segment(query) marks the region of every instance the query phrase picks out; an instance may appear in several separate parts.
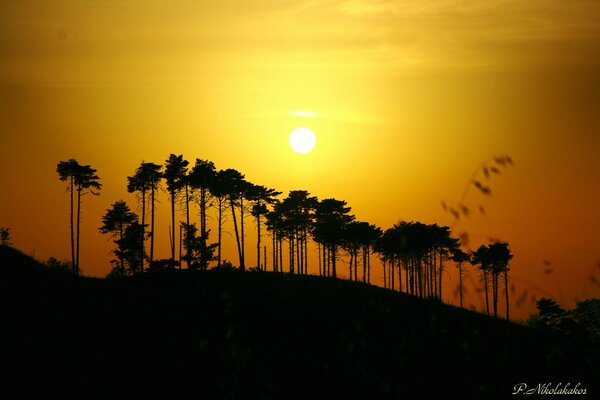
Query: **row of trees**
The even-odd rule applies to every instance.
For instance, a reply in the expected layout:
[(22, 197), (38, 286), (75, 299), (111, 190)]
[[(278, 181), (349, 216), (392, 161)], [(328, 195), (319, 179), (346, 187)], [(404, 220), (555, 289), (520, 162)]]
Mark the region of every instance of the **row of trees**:
[[(286, 265), (289, 273), (308, 274), (309, 260), (308, 246), (311, 240), (317, 245), (319, 275), (337, 277), (340, 259), (346, 255), (349, 279), (370, 283), (372, 253), (378, 253), (383, 265), (384, 287), (418, 296), (442, 299), (443, 277), (447, 262), (454, 262), (459, 270), (460, 300), (462, 308), (462, 280), (465, 262), (479, 266), (486, 295), (486, 311), (490, 314), (490, 299), (496, 317), (500, 283), (504, 284), (508, 316), (508, 263), (512, 257), (506, 243), (496, 243), (481, 247), (471, 254), (462, 251), (458, 239), (452, 238), (449, 227), (403, 221), (384, 231), (370, 223), (356, 220), (346, 202), (332, 198), (320, 200), (305, 190), (293, 190), (283, 199), (279, 198), (282, 193), (270, 188), (247, 181), (242, 173), (233, 169), (218, 170), (210, 160), (196, 159), (193, 166), (180, 155), (171, 154), (163, 165), (143, 161), (127, 180), (127, 191), (136, 194), (139, 201), (139, 216), (122, 200), (116, 201), (102, 218), (101, 233), (111, 235), (115, 244), (113, 265), (120, 275), (142, 273), (146, 268), (183, 267), (206, 270), (212, 263), (222, 265), (222, 238), (226, 219), (231, 218), (240, 270), (246, 270), (245, 236), (248, 217), (253, 217), (257, 231), (255, 269), (267, 270), (267, 248), (263, 240), (265, 228), (271, 238), (272, 271), (283, 272)], [(79, 268), (79, 229), (81, 196), (87, 193), (97, 194), (101, 186), (95, 170), (72, 159), (58, 163), (57, 169), (60, 179), (67, 182), (71, 198), (71, 243), (73, 272), (77, 276)], [(170, 206), (170, 259), (156, 260), (154, 254), (156, 226), (155, 222), (157, 193), (164, 190), (168, 194)], [(217, 241), (211, 244), (207, 221), (210, 207), (216, 208)], [(179, 241), (176, 240), (177, 208), (183, 211), (184, 219), (179, 225)], [(74, 204), (76, 204), (76, 241), (74, 237)], [(199, 212), (197, 218), (192, 215), (193, 203)], [(176, 254), (177, 242), (180, 248), (178, 260)]]

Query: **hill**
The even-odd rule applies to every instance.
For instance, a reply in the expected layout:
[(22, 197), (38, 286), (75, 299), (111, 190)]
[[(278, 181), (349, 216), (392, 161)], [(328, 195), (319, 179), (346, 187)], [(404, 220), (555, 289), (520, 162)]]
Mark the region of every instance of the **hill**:
[[(379, 399), (447, 397), (458, 394), (465, 399), (509, 398), (516, 383), (579, 382), (588, 387), (598, 377), (594, 355), (588, 355), (582, 346), (536, 332), (525, 327), (453, 307), (375, 287), (321, 277), (229, 270), (193, 271), (179, 270), (145, 275), (124, 280), (58, 279), (38, 263), (16, 266), (0, 265), (0, 299), (3, 305), (2, 375), (25, 395), (62, 395), (88, 399), (123, 398), (208, 398), (277, 399), (352, 398)], [(11, 263), (27, 260), (13, 254)], [(14, 273), (20, 266), (28, 273)]]

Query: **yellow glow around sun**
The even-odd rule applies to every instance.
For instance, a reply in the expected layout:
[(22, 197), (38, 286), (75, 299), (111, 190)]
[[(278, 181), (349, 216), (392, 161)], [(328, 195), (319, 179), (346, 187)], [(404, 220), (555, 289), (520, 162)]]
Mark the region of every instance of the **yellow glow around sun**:
[(290, 135), (289, 140), (290, 147), (296, 152), (300, 154), (304, 154), (309, 152), (313, 150), (316, 144), (316, 136), (312, 130), (308, 128), (304, 127), (299, 127), (294, 130)]
[(291, 113), (290, 114), (294, 116), (303, 117), (314, 117), (318, 115), (317, 113), (311, 111), (299, 110), (300, 111), (295, 111)]

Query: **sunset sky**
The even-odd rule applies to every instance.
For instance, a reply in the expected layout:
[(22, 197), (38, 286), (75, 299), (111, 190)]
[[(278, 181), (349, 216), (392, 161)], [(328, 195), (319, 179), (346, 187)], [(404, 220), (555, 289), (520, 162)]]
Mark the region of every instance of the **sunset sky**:
[[(126, 181), (142, 160), (163, 163), (171, 153), (181, 154), (192, 163), (198, 157), (213, 161), (219, 169), (236, 168), (250, 181), (285, 192), (302, 188), (321, 198), (333, 197), (346, 200), (357, 218), (387, 228), (402, 219), (451, 225), (452, 219), (439, 204), (458, 201), (472, 173), (490, 156), (509, 154), (516, 165), (490, 182), (494, 195), (487, 200), (472, 190), (465, 201), (474, 207), (483, 204), (487, 212), (459, 222), (454, 233), (469, 232), (474, 247), (493, 237), (508, 241), (515, 255), (510, 272), (516, 287), (513, 302), (526, 290), (529, 298), (514, 316), (523, 319), (533, 312), (532, 297), (552, 297), (570, 309), (576, 300), (600, 296), (600, 73), (600, 2), (579, 0), (429, 1), (248, 1), (242, 0), (194, 1), (140, 0), (106, 1), (65, 0), (0, 2), (0, 227), (10, 227), (13, 245), (43, 260), (51, 256), (70, 259), (68, 195), (55, 170), (58, 161), (74, 158), (97, 169), (103, 185), (101, 197), (85, 196), (83, 209), (81, 269), (90, 276), (105, 276), (110, 269), (112, 242), (98, 232), (101, 217), (114, 201), (124, 199), (136, 210), (135, 198), (126, 191)], [(289, 132), (301, 125), (311, 128), (317, 136), (316, 150), (302, 156), (288, 147)], [(161, 194), (157, 230), (158, 257), (168, 257), (168, 197)], [(225, 258), (238, 262), (229, 221), (224, 249)], [(450, 265), (445, 300), (456, 305), (452, 292), (458, 281)], [(252, 224), (247, 231), (247, 260), (255, 260), (255, 236)], [(471, 285), (467, 303), (481, 309), (482, 301)], [(379, 284), (381, 267), (374, 256), (375, 282)], [(297, 115), (296, 111), (312, 111), (312, 116)], [(478, 282), (478, 274), (471, 272), (470, 281)]]

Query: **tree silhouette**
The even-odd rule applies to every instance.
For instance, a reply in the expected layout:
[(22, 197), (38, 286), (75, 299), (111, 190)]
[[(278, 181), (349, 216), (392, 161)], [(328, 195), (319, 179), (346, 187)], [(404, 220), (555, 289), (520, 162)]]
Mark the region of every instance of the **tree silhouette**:
[(74, 202), (75, 182), (75, 178), (81, 166), (76, 160), (72, 159), (66, 161), (60, 161), (57, 166), (57, 171), (60, 181), (66, 181), (68, 184), (68, 189), (70, 197), (70, 224), (71, 258), (71, 263), (74, 275), (77, 276), (76, 270), (75, 253), (74, 223)]
[(313, 235), (316, 241), (322, 244), (324, 250), (327, 255), (324, 259), (324, 266), (326, 269), (326, 275), (330, 275), (335, 278), (337, 277), (336, 262), (339, 247), (342, 245), (344, 237), (344, 231), (347, 224), (354, 220), (354, 216), (348, 214), (352, 209), (347, 206), (347, 202), (330, 198), (319, 201), (315, 211), (315, 223), (313, 231)]
[[(102, 185), (99, 182), (99, 178), (96, 174), (97, 171), (89, 165), (82, 165), (73, 159), (69, 159), (71, 160), (58, 162), (57, 169), (60, 180), (68, 182), (68, 189), (70, 193), (70, 216), (71, 238), (71, 253), (72, 257), (73, 273), (75, 277), (79, 276), (80, 229), (82, 196), (90, 192), (93, 195), (98, 195)], [(73, 230), (74, 198), (74, 192), (77, 192), (76, 213), (76, 221), (75, 236)]]
[(221, 259), (222, 251), (222, 231), (224, 220), (224, 216), (226, 212), (226, 203), (229, 197), (227, 174), (224, 170), (219, 170), (215, 175), (213, 180), (209, 182), (209, 189), (212, 196), (216, 199), (218, 214), (218, 223), (217, 266), (221, 265), (222, 257)]
[[(401, 237), (401, 225), (398, 224), (393, 227), (386, 230), (379, 236), (374, 244), (374, 249), (380, 256), (382, 262), (383, 270), (384, 287), (394, 290), (394, 271), (396, 259), (399, 259), (401, 250), (400, 246), (404, 241)], [(399, 277), (399, 291), (402, 291), (402, 276), (400, 272)], [(407, 277), (405, 281), (406, 287), (406, 292), (408, 292), (408, 269), (406, 269)]]
[(536, 307), (538, 311), (540, 316), (543, 317), (550, 315), (559, 315), (565, 312), (554, 300), (542, 297), (541, 299), (536, 302)]
[(363, 263), (363, 282), (370, 283), (370, 257), (373, 246), (382, 234), (381, 228), (367, 222), (360, 222), (358, 229), (358, 242), (361, 247)]
[[(185, 222), (186, 223), (181, 225), (180, 234), (180, 262), (180, 266), (182, 257), (186, 262), (186, 265), (189, 270), (191, 257), (190, 251), (192, 246), (190, 244), (185, 242), (185, 241), (193, 238), (185, 234), (187, 230), (191, 225), (190, 220), (190, 201), (193, 195), (193, 188), (191, 187), (189, 174), (184, 174), (182, 183), (183, 185), (185, 212), (186, 219)], [(182, 251), (181, 246), (182, 242), (185, 243), (186, 255), (182, 256)]]
[(272, 240), (273, 271), (277, 272), (281, 271), (281, 262), (282, 243), (284, 235), (283, 223), (281, 209), (279, 200), (276, 200), (273, 205), (273, 210), (266, 214), (266, 222), (267, 230), (271, 232)]
[(463, 263), (471, 260), (471, 255), (463, 251), (459, 248), (457, 248), (452, 251), (452, 255), (451, 257), (452, 261), (456, 263), (459, 273), (459, 291), (460, 307), (463, 308), (463, 286), (462, 282), (463, 274)]
[[(283, 239), (287, 239), (288, 245), (288, 272), (292, 274), (296, 272), (296, 237), (297, 239), (295, 215), (297, 211), (295, 205), (289, 195), (285, 199), (278, 203), (275, 216), (280, 219), (276, 222), (278, 223), (278, 231), (280, 239), (280, 244), (282, 244)], [(281, 259), (280, 265), (283, 267), (283, 260)], [(283, 252), (281, 247), (280, 258), (281, 258)]]
[[(232, 216), (239, 260), (241, 270), (245, 272), (245, 264), (243, 247), (240, 238), (240, 233), (237, 222), (235, 208), (239, 205), (243, 217), (243, 197), (246, 186), (246, 182), (244, 179), (244, 175), (238, 171), (233, 169), (226, 169), (220, 177), (223, 188), (227, 194)], [(242, 238), (243, 236), (243, 230), (242, 232)]]
[[(154, 236), (155, 225), (154, 227), (155, 203), (155, 194), (160, 185), (160, 180), (162, 176), (161, 171), (161, 166), (153, 163), (143, 162), (136, 170), (134, 175), (127, 177), (128, 182), (127, 189), (129, 193), (139, 192), (141, 204), (141, 225), (144, 231), (140, 245), (140, 251), (145, 253), (145, 240), (146, 236), (145, 232), (146, 224), (145, 220), (146, 214), (146, 205), (148, 201), (150, 202), (151, 214), (151, 219), (150, 236), (151, 240), (150, 251), (150, 264), (153, 260)], [(142, 273), (144, 270), (144, 264), (142, 259), (141, 268)], [(148, 194), (151, 197), (148, 199)]]
[(165, 170), (162, 176), (166, 179), (167, 189), (170, 197), (171, 207), (171, 259), (174, 264), (175, 262), (175, 245), (176, 241), (175, 228), (175, 208), (177, 197), (180, 192), (186, 185), (186, 177), (188, 161), (183, 159), (183, 155), (178, 156), (171, 154), (165, 163)]
[(488, 254), (490, 262), (492, 266), (492, 273), (494, 285), (493, 291), (494, 299), (494, 316), (497, 317), (497, 306), (499, 293), (498, 289), (499, 285), (498, 282), (500, 273), (504, 278), (505, 297), (506, 305), (506, 316), (509, 320), (509, 306), (508, 283), (508, 277), (509, 263), (513, 256), (510, 251), (508, 243), (504, 242), (496, 242), (488, 245)]
[(89, 165), (80, 166), (79, 171), (75, 178), (75, 182), (77, 193), (77, 234), (76, 257), (76, 264), (77, 276), (79, 275), (80, 265), (79, 261), (80, 251), (80, 234), (81, 208), (82, 196), (88, 193), (94, 195), (98, 195), (102, 185), (98, 182), (99, 178), (96, 174), (96, 170)]
[(182, 223), (184, 230), (184, 244), (186, 247), (186, 258), (190, 269), (205, 269), (207, 264), (214, 259), (214, 251), (217, 244), (206, 245), (206, 238), (201, 236), (203, 234), (197, 235), (198, 231), (197, 227), (193, 224), (187, 225)]
[(292, 273), (307, 273), (308, 262), (307, 247), (308, 236), (312, 226), (314, 210), (318, 202), (316, 197), (311, 197), (308, 191), (302, 190), (295, 190), (289, 192), (288, 196), (276, 206), (279, 219), (279, 233), (281, 238), (287, 237), (289, 245), (290, 266), (288, 270)]
[[(123, 242), (125, 231), (127, 227), (138, 220), (137, 216), (132, 212), (124, 200), (119, 200), (111, 205), (111, 208), (107, 210), (105, 214), (102, 218), (102, 225), (98, 230), (103, 234), (110, 234), (114, 242), (118, 247), (119, 242)], [(124, 259), (125, 254), (121, 251), (117, 248), (114, 252), (119, 258), (119, 267), (121, 271), (121, 275), (125, 273)], [(140, 250), (143, 251), (143, 246)]]
[(122, 238), (116, 241), (118, 247), (115, 254), (121, 259), (124, 260), (127, 267), (124, 271), (129, 271), (130, 274), (134, 274), (141, 269), (142, 260), (146, 256), (143, 248), (138, 245), (144, 239), (143, 237), (145, 230), (137, 220), (127, 226)]
[[(405, 292), (415, 296), (442, 299), (445, 264), (448, 260), (456, 263), (459, 271), (460, 306), (463, 307), (463, 262), (468, 261), (481, 268), (486, 299), (486, 312), (497, 316), (500, 287), (504, 283), (507, 320), (509, 316), (508, 265), (512, 257), (507, 243), (499, 242), (481, 247), (470, 255), (459, 248), (459, 240), (451, 237), (449, 226), (401, 221), (385, 231), (367, 222), (356, 221), (345, 201), (328, 198), (320, 201), (306, 190), (292, 190), (284, 200), (277, 199), (281, 192), (246, 181), (242, 173), (234, 169), (217, 170), (211, 161), (198, 159), (188, 174), (188, 163), (181, 155), (169, 154), (163, 174), (161, 165), (142, 162), (133, 175), (128, 177), (127, 191), (138, 194), (141, 204), (141, 224), (123, 200), (115, 202), (104, 216), (100, 232), (111, 233), (117, 247), (114, 251), (120, 273), (144, 271), (145, 241), (148, 236), (152, 238), (150, 249), (150, 263), (153, 267), (155, 196), (161, 180), (165, 179), (171, 205), (171, 223), (170, 232), (171, 258), (156, 264), (173, 267), (185, 259), (188, 267), (206, 270), (217, 249), (217, 266), (222, 264), (222, 233), (225, 213), (229, 207), (232, 217), (240, 268), (245, 271), (245, 218), (248, 212), (255, 218), (257, 233), (256, 269), (266, 269), (266, 245), (262, 261), (263, 224), (271, 234), (272, 244), (273, 271), (283, 271), (283, 241), (289, 244), (289, 273), (308, 274), (308, 242), (311, 235), (318, 248), (319, 275), (337, 277), (337, 262), (342, 248), (349, 256), (349, 279), (370, 283), (370, 260), (373, 251), (378, 253), (383, 264), (384, 287)], [(74, 274), (78, 276), (81, 208), (81, 197), (88, 193), (98, 194), (101, 185), (94, 169), (71, 158), (56, 165), (60, 180), (68, 183), (71, 209), (71, 262)], [(184, 202), (186, 218), (180, 225), (180, 260), (176, 262), (175, 206), (178, 201)], [(208, 212), (213, 200), (218, 212), (218, 242), (209, 246)], [(496, 157), (492, 165), (482, 164), (481, 170), (485, 177), (500, 173), (500, 167), (513, 164), (509, 157)], [(197, 201), (200, 213), (200, 228), (190, 221), (190, 201)], [(492, 190), (476, 178), (470, 184), (488, 196)], [(152, 212), (151, 233), (146, 235), (146, 217), (149, 200)], [(464, 205), (459, 211), (445, 207), (449, 212), (467, 215), (470, 211)]]
[(149, 262), (152, 263), (154, 259), (154, 247), (155, 227), (156, 193), (161, 187), (161, 182), (163, 175), (161, 170), (163, 166), (150, 162), (142, 163), (136, 172), (135, 176), (137, 176), (136, 180), (138, 180), (137, 184), (146, 187), (150, 192), (150, 207), (151, 213), (150, 236), (150, 247)]
[(383, 277), (390, 282), (386, 285), (394, 290), (395, 282), (395, 267), (398, 267), (398, 274), (399, 292), (403, 289), (402, 269), (405, 273), (404, 286), (407, 293), (424, 297), (428, 296), (442, 299), (442, 280), (444, 268), (444, 262), (452, 251), (457, 247), (458, 239), (451, 238), (449, 228), (445, 226), (429, 225), (418, 222), (410, 222), (402, 221), (385, 231), (375, 245), (376, 251), (380, 253), (384, 264), (384, 274), (386, 262), (389, 267), (389, 272)]
[(216, 170), (214, 164), (210, 161), (197, 158), (194, 166), (188, 176), (191, 187), (198, 192), (197, 200), (200, 213), (200, 248), (198, 249), (200, 256), (199, 265), (201, 269), (206, 270), (210, 259), (207, 241), (210, 232), (207, 229), (207, 211), (209, 202), (212, 196), (211, 189), (214, 185), (214, 181), (216, 178)]
[(508, 265), (513, 256), (510, 252), (509, 245), (505, 242), (496, 242), (489, 245), (482, 245), (473, 253), (471, 263), (474, 265), (479, 265), (483, 275), (486, 304), (486, 311), (489, 316), (490, 313), (488, 287), (488, 280), (491, 276), (492, 302), (494, 317), (497, 317), (497, 309), (499, 289), (499, 275), (504, 274), (504, 279), (506, 306), (506, 315), (509, 320), (508, 277)]
[(274, 189), (267, 188), (264, 186), (256, 185), (252, 185), (247, 192), (248, 199), (253, 203), (251, 213), (256, 219), (257, 231), (257, 268), (262, 269), (260, 260), (261, 250), (261, 217), (265, 216), (268, 212), (268, 206), (275, 204), (275, 198), (281, 194)]
[(361, 222), (356, 221), (352, 221), (345, 226), (343, 242), (342, 246), (348, 253), (350, 257), (349, 266), (349, 276), (350, 280), (358, 281), (358, 263), (360, 243), (360, 226)]
[(240, 192), (239, 197), (240, 219), (240, 225), (241, 251), (242, 253), (240, 269), (245, 272), (245, 217), (247, 213), (252, 211), (251, 203), (247, 203), (244, 201), (248, 199), (248, 196), (254, 185), (244, 179), (239, 182)]
[(488, 284), (488, 276), (491, 269), (491, 261), (489, 255), (489, 248), (485, 245), (481, 245), (472, 255), (470, 262), (473, 265), (479, 265), (480, 271), (481, 271), (484, 284), (484, 288), (486, 304), (486, 311), (487, 315), (490, 315), (489, 303)]

